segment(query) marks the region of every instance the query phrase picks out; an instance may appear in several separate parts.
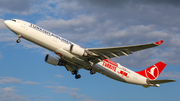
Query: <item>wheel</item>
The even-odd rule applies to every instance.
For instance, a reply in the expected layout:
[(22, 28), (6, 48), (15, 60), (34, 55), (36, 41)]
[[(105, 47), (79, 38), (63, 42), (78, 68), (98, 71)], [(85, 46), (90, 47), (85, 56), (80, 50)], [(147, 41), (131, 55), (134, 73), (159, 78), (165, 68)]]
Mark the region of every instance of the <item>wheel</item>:
[(90, 70), (90, 74), (92, 75), (96, 73), (96, 71), (92, 70)]
[(89, 66), (85, 69), (90, 70), (92, 69), (92, 66)]
[(74, 71), (71, 72), (73, 76), (75, 73)]
[(76, 71), (78, 70), (75, 70), (71, 72), (73, 76), (75, 73), (77, 75), (78, 72)]
[(77, 79), (81, 78), (81, 75), (79, 74), (74, 77)]
[(19, 39), (15, 41), (18, 43), (20, 43), (22, 41)]

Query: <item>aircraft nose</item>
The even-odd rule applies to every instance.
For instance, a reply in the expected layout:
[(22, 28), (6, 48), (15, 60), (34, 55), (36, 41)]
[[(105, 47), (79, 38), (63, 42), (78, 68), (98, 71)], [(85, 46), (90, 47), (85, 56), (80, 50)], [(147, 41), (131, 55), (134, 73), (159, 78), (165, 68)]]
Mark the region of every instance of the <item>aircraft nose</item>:
[(14, 25), (11, 20), (5, 20), (4, 23), (10, 30), (13, 30), (14, 29)]
[(10, 20), (5, 20), (4, 22), (7, 27), (8, 27), (8, 26), (10, 22)]

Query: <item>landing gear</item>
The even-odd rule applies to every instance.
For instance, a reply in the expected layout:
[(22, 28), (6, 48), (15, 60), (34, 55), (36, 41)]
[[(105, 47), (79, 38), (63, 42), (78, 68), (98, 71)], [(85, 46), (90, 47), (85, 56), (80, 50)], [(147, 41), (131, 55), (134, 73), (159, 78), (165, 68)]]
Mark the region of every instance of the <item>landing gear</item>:
[(92, 75), (96, 73), (96, 71), (92, 70), (90, 70), (90, 74)]
[(15, 41), (18, 43), (20, 43), (22, 41), (19, 39)]
[(85, 68), (88, 70), (92, 70), (93, 67), (91, 65)]
[(81, 75), (77, 73), (79, 72), (77, 70), (73, 70), (75, 71), (72, 71), (72, 75), (75, 75), (76, 80), (77, 79), (81, 78)]
[(21, 42), (20, 37), (21, 39), (21, 35), (18, 35), (18, 40), (17, 38), (16, 42), (19, 43)]
[(92, 66), (91, 65), (89, 66), (85, 69), (90, 70), (90, 74), (92, 75), (96, 73), (96, 71), (94, 71)]
[(81, 78), (81, 75), (79, 74), (77, 75), (75, 75), (76, 80), (77, 79)]

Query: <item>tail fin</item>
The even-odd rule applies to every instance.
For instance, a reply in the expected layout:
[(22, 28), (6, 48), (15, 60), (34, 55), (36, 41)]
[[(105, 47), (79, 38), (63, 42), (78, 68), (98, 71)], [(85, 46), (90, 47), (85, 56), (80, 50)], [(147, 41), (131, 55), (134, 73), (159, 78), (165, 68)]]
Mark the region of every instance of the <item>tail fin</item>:
[(157, 78), (165, 67), (166, 65), (166, 64), (160, 61), (161, 62), (159, 62), (152, 66), (144, 70), (137, 72), (135, 72), (151, 80), (153, 80), (157, 79)]

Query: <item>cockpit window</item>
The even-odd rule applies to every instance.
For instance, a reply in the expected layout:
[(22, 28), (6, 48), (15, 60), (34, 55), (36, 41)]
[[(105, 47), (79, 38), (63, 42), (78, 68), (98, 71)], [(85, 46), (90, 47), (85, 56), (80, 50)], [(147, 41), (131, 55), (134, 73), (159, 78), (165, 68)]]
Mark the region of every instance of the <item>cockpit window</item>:
[(16, 22), (15, 18), (14, 20), (13, 18), (12, 21)]

